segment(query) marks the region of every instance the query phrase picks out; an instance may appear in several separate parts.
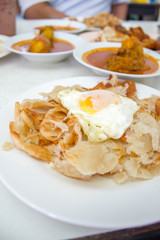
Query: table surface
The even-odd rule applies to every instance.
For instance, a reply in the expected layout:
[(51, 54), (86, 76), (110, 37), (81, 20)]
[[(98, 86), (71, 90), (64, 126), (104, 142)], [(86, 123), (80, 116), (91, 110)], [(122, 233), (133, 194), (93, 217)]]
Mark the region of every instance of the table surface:
[[(0, 239), (7, 240), (25, 240), (32, 239), (36, 240), (65, 239), (78, 238), (86, 236), (110, 231), (106, 229), (102, 229), (86, 228), (65, 223), (52, 219), (30, 208), (18, 199), (0, 182), (0, 232)], [(69, 77), (86, 76), (94, 76), (95, 74), (75, 61), (72, 56), (66, 60), (58, 63), (40, 64), (33, 62), (31, 62), (16, 54), (12, 54), (0, 59), (0, 71), (1, 75), (0, 80), (1, 87), (0, 88), (0, 108), (1, 108), (14, 98), (23, 92), (39, 84), (55, 80)], [(124, 239), (121, 237), (131, 236), (141, 232), (152, 230), (160, 229), (160, 225), (155, 225), (151, 227), (136, 230), (134, 229), (126, 231), (121, 231), (113, 233), (108, 233), (108, 238), (103, 235), (99, 235), (94, 238), (90, 237), (85, 239), (112, 239), (113, 235), (116, 239)], [(125, 22), (126, 26), (130, 25), (135, 26), (141, 25), (147, 33), (157, 34), (158, 30), (159, 22), (155, 23), (151, 22)], [(160, 84), (159, 77), (136, 81), (160, 90)], [(28, 21), (18, 20), (17, 23), (17, 33), (27, 32), (31, 30), (31, 24), (28, 24)]]

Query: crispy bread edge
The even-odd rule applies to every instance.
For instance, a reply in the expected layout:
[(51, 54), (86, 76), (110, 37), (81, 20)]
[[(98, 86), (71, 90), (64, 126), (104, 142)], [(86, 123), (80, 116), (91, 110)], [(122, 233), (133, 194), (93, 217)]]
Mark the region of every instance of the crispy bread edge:
[(18, 147), (18, 149), (26, 152), (33, 157), (40, 159), (44, 161), (50, 162), (52, 159), (52, 158), (51, 154), (47, 148), (41, 146), (37, 146), (32, 144), (26, 144), (20, 139), (20, 135), (15, 131), (14, 122), (10, 122), (9, 126), (10, 132), (11, 137), (14, 144), (17, 149)]

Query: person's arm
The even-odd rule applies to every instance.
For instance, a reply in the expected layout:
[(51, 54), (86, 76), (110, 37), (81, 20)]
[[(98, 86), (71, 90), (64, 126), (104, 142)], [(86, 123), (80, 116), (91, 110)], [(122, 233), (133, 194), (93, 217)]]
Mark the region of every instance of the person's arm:
[(111, 13), (121, 19), (124, 20), (126, 19), (128, 10), (128, 4), (126, 3), (122, 3), (118, 4), (113, 4), (112, 7)]
[(33, 5), (26, 10), (24, 14), (24, 17), (27, 19), (41, 19), (58, 18), (63, 18), (68, 16), (63, 13), (58, 11), (52, 7), (50, 5), (48, 2), (43, 2)]

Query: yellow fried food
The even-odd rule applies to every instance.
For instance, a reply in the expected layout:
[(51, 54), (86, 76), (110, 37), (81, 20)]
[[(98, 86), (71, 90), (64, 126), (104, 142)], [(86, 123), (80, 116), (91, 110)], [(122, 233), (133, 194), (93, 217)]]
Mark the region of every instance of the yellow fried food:
[(51, 41), (53, 41), (54, 34), (53, 33), (53, 27), (51, 26), (47, 26), (41, 29), (40, 30), (40, 35), (42, 35), (49, 39)]
[(149, 38), (150, 39), (144, 39), (142, 42), (143, 47), (148, 48), (154, 50), (160, 50), (160, 44), (158, 40), (153, 39)]
[(149, 69), (150, 67), (146, 65), (145, 64), (144, 56), (143, 52), (143, 48), (139, 41), (136, 37), (132, 36), (132, 37), (125, 39), (122, 43), (122, 47), (118, 49), (118, 52), (108, 57), (106, 62), (107, 64), (107, 69), (113, 71), (119, 72), (128, 73), (132, 71), (144, 71)]
[(31, 42), (29, 48), (29, 52), (38, 53), (49, 53), (51, 50), (51, 46), (50, 42), (48, 38), (42, 35), (37, 35)]
[(160, 42), (159, 44), (158, 40), (153, 39), (148, 35), (145, 33), (144, 32), (141, 27), (137, 27), (135, 28), (130, 28), (129, 31), (130, 35), (136, 36), (140, 41), (142, 44), (142, 46), (153, 50), (159, 50), (160, 48)]
[(42, 35), (46, 37), (50, 42), (51, 48), (55, 47), (54, 46), (53, 42), (54, 38), (54, 30), (53, 32), (54, 28), (51, 26), (46, 26), (41, 29), (40, 30), (40, 35)]
[(46, 53), (51, 52), (51, 48), (53, 48), (54, 47), (53, 42), (54, 37), (53, 32), (53, 27), (51, 26), (47, 26), (40, 29), (40, 33), (31, 41), (29, 49), (30, 52), (39, 53)]

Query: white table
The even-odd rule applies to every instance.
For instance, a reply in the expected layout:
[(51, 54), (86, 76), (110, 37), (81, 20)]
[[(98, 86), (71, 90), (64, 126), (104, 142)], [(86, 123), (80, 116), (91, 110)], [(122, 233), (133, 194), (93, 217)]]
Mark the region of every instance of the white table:
[[(43, 215), (27, 206), (18, 199), (0, 182), (0, 239), (5, 240), (33, 240), (68, 239), (103, 232), (108, 230), (86, 228), (72, 225), (55, 220)], [(14, 54), (10, 54), (0, 60), (0, 109), (12, 99), (26, 90), (36, 85), (57, 79), (80, 76), (94, 76), (94, 74), (88, 69), (82, 66), (71, 57), (65, 61), (59, 63), (39, 64), (28, 61), (20, 56)], [(138, 81), (150, 86), (151, 86), (160, 90), (160, 82), (159, 78), (143, 80)], [(31, 27), (24, 21), (19, 21), (17, 31), (18, 33), (26, 31)], [(157, 24), (156, 26), (151, 23), (143, 23), (145, 27), (149, 28), (153, 33), (157, 33)]]

